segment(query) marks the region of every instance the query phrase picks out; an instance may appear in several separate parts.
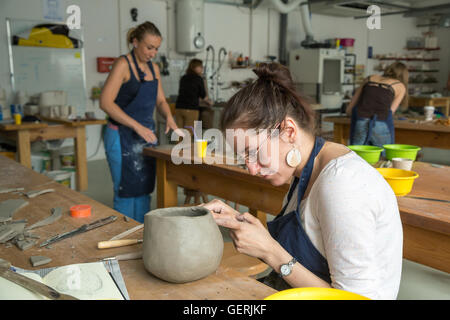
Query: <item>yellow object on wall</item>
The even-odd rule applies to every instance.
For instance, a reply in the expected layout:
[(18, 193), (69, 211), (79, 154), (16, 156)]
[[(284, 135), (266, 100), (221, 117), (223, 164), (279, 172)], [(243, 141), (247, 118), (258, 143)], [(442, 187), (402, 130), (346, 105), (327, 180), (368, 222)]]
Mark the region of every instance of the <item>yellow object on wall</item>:
[(26, 46), (50, 47), (61, 48), (66, 48), (71, 49), (79, 47), (79, 40), (72, 38), (68, 36), (69, 30), (66, 25), (50, 24), (45, 24), (41, 25), (38, 25), (32, 28), (27, 38), (17, 35), (13, 37), (13, 45)]

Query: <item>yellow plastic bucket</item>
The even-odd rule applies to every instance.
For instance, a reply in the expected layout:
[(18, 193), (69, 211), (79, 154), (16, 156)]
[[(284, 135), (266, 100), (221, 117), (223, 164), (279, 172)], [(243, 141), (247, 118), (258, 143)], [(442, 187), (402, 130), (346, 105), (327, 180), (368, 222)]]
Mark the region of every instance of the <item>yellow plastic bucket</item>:
[(305, 288), (296, 288), (284, 290), (271, 295), (265, 298), (264, 300), (370, 300), (370, 299), (361, 295), (347, 291), (331, 288), (322, 288), (309, 287)]
[(415, 179), (419, 177), (419, 176), (416, 172), (393, 168), (377, 168), (378, 172), (384, 177), (393, 190), (396, 196), (404, 196), (411, 192), (413, 185)]

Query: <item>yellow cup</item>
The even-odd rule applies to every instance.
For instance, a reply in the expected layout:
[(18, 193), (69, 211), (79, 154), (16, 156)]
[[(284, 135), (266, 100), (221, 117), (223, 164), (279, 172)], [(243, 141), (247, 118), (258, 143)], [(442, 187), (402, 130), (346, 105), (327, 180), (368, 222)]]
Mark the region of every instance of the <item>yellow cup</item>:
[(199, 139), (197, 140), (195, 140), (196, 146), (197, 152), (196, 150), (197, 157), (202, 158), (206, 157), (207, 145), (207, 140), (203, 140)]
[(17, 113), (15, 114), (14, 115), (15, 124), (17, 125), (20, 125), (22, 121), (21, 121), (22, 119), (21, 114)]

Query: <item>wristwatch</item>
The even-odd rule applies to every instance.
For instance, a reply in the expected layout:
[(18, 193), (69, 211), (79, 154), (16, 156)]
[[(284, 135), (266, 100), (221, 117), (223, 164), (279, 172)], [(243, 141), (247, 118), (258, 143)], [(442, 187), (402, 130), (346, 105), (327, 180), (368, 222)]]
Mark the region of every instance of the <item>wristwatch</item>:
[(291, 274), (293, 266), (297, 262), (295, 258), (294, 258), (286, 264), (282, 264), (280, 268), (280, 275), (281, 277), (285, 277)]

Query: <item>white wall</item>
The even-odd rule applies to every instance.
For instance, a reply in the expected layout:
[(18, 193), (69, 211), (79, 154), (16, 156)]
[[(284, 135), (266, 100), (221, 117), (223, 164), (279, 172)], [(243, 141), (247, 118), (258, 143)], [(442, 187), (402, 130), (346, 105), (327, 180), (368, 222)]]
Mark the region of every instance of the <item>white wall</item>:
[[(228, 51), (238, 52), (255, 60), (264, 61), (268, 55), (278, 56), (279, 26), (279, 13), (272, 9), (265, 3), (251, 12), (250, 9), (220, 4), (205, 3), (205, 36), (207, 45), (214, 45), (216, 54), (222, 46)], [(104, 81), (108, 75), (96, 72), (96, 56), (117, 56), (124, 53), (121, 47), (122, 28), (125, 23), (130, 23), (128, 9), (131, 0), (60, 0), (61, 6), (65, 8), (70, 4), (80, 5), (85, 40), (86, 78), (88, 97), (92, 87)], [(372, 45), (374, 54), (400, 51), (405, 45), (407, 36), (420, 36), (421, 30), (415, 27), (414, 20), (395, 16), (382, 17), (381, 30), (368, 30), (364, 19), (343, 18), (312, 14), (312, 24), (315, 40), (323, 40), (329, 38), (356, 38), (354, 51), (357, 55), (357, 63), (369, 65), (369, 72), (375, 61), (367, 59), (367, 47)], [(184, 72), (190, 58), (179, 54), (175, 50), (175, 0), (132, 0), (133, 4), (139, 9), (139, 19), (146, 19), (145, 13), (164, 3), (168, 11), (159, 27), (168, 34), (163, 35), (162, 51), (170, 58), (170, 76), (161, 78), (166, 96), (177, 95), (179, 79)], [(14, 18), (38, 20), (43, 19), (43, 0), (0, 0), (0, 87), (5, 88), (10, 92), (9, 73), (5, 18)], [(288, 50), (300, 47), (300, 42), (305, 38), (299, 10), (288, 14), (288, 29), (287, 36)], [(221, 79), (225, 87), (233, 80), (241, 81), (255, 76), (250, 69), (231, 70), (226, 63), (222, 68)], [(88, 126), (88, 157), (93, 155), (100, 140), (100, 126)], [(98, 117), (103, 117), (104, 113), (98, 107), (98, 103), (88, 100), (86, 109), (95, 111)], [(223, 99), (228, 99), (235, 91), (225, 90), (219, 95)], [(104, 151), (102, 145), (93, 159), (104, 158)], [(448, 58), (449, 46), (447, 37), (446, 51), (440, 53)], [(205, 59), (206, 51), (196, 55), (201, 59)], [(443, 37), (448, 34), (448, 29), (438, 33)]]

